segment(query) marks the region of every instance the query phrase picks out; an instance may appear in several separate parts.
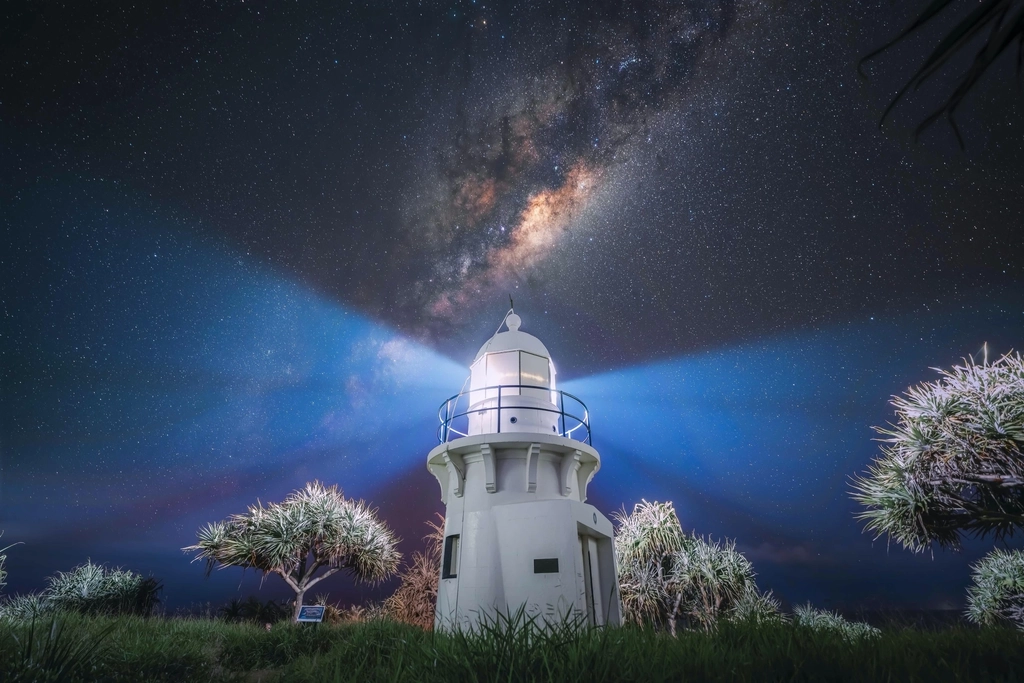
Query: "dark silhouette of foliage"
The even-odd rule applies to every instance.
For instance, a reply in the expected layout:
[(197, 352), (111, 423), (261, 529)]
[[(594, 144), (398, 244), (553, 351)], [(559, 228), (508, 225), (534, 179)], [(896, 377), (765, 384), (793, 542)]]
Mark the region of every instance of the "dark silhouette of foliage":
[(259, 624), (272, 624), (288, 618), (290, 612), (287, 606), (279, 604), (273, 600), (262, 602), (255, 596), (249, 596), (245, 601), (237, 598), (232, 600), (218, 611), (222, 619), (230, 623), (249, 622)]
[(975, 0), (968, 2), (953, 0), (930, 0), (909, 26), (892, 40), (865, 56), (857, 67), (861, 72), (864, 64), (910, 36), (934, 20), (951, 5), (964, 6), (966, 12), (948, 34), (943, 37), (913, 75), (892, 100), (881, 117), (879, 126), (910, 89), (917, 89), (943, 69), (949, 61), (973, 44), (979, 36), (983, 36), (983, 41), (972, 62), (960, 76), (959, 80), (942, 105), (928, 115), (915, 131), (916, 137), (943, 116), (947, 119), (961, 148), (965, 145), (954, 117), (956, 110), (985, 73), (1002, 53), (1016, 41), (1017, 45), (1016, 65), (1019, 76), (1024, 54), (1024, 0)]

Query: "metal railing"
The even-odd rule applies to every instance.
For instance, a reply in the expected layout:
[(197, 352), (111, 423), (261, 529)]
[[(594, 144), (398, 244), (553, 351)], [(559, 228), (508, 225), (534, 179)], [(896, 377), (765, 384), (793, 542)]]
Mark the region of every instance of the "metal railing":
[[(534, 385), (495, 385), (462, 392), (447, 399), (439, 408), (438, 415), (440, 423), (437, 433), (439, 444), (469, 435), (469, 423), (471, 416), (480, 416), (490, 413), (496, 413), (496, 432), (502, 433), (502, 411), (514, 411), (513, 422), (524, 413), (549, 413), (559, 416), (554, 430), (557, 435), (592, 445), (592, 437), (587, 406), (578, 398), (570, 393)], [(551, 407), (522, 404), (515, 400), (509, 405), (508, 398), (523, 396), (523, 390), (536, 390), (552, 397)], [(471, 397), (483, 394), (483, 398), (471, 406)], [(479, 405), (485, 401), (495, 400), (495, 405)], [(507, 403), (502, 405), (503, 395)], [(568, 411), (566, 404), (568, 398)]]

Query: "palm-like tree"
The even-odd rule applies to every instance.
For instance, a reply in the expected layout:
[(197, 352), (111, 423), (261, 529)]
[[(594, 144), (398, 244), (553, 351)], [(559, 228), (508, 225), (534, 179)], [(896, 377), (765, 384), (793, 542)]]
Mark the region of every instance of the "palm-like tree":
[(621, 511), (613, 514), (617, 523), (615, 545), (618, 562), (620, 593), (626, 620), (640, 625), (649, 624), (667, 628), (673, 636), (681, 619), (685, 625), (711, 629), (720, 618), (741, 618), (761, 621), (778, 616), (778, 604), (771, 596), (758, 594), (752, 564), (736, 550), (733, 542), (720, 543), (685, 534), (671, 502), (664, 503), (644, 501), (635, 505), (632, 514)]
[(340, 570), (346, 570), (361, 581), (379, 582), (393, 575), (401, 557), (396, 548), (397, 540), (392, 532), (364, 502), (345, 498), (336, 485), (328, 487), (315, 481), (288, 495), (281, 503), (258, 504), (248, 507), (248, 513), (233, 515), (226, 520), (209, 524), (198, 531), (198, 544), (184, 548), (184, 552), (196, 552), (196, 560), (205, 559), (207, 576), (216, 567), (236, 566), (279, 575), (296, 593), (295, 616), (297, 620), (306, 590)]
[(917, 553), (937, 542), (944, 547), (958, 547), (964, 534), (1002, 538), (1024, 527), (1024, 360), (1019, 354), (1007, 355), (993, 363), (968, 361), (949, 370), (939, 370), (941, 379), (912, 387), (891, 402), (896, 409), (897, 423), (889, 428), (875, 428), (883, 437), (882, 456), (874, 461), (864, 476), (854, 477), (852, 497), (867, 508), (857, 516), (866, 522), (866, 530), (890, 537)]
[(674, 634), (678, 605), (668, 606), (671, 600), (670, 577), (673, 554), (683, 549), (685, 536), (672, 502), (663, 503), (643, 501), (634, 506), (633, 514), (627, 514), (624, 509), (612, 514), (616, 522), (615, 547), (618, 563), (620, 595), (626, 620), (641, 625), (647, 623), (665, 623)]

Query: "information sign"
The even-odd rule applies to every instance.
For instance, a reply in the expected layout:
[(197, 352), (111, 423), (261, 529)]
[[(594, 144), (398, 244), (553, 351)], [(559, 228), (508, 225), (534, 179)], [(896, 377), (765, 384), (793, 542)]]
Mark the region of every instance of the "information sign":
[(300, 622), (322, 622), (325, 611), (325, 607), (320, 605), (303, 605), (300, 609), (297, 621)]

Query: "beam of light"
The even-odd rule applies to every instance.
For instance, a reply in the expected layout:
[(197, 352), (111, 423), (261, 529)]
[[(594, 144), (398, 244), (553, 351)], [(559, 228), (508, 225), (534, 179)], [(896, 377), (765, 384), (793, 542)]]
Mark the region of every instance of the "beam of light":
[[(437, 404), (462, 386), (468, 369), (221, 246), (169, 230), (162, 221), (122, 211), (107, 213), (91, 205), (42, 210), (34, 246), (3, 276), (12, 306), (3, 346), (0, 516), (8, 540), (27, 542), (9, 557), (12, 590), (38, 589), (44, 577), (86, 559), (118, 563), (163, 577), (170, 600), (223, 599), (238, 590), (238, 573), (225, 572), (209, 583), (180, 551), (201, 524), (242, 510), (256, 499), (275, 500), (313, 477), (340, 483), (349, 494), (367, 498), (413, 542), (439, 505), (437, 487), (422, 462), (434, 441)], [(862, 469), (877, 451), (870, 428), (891, 418), (887, 398), (987, 343), (995, 353), (1019, 346), (1021, 300), (790, 334), (576, 379), (562, 386), (588, 403), (603, 464), (592, 488), (594, 501), (607, 511), (642, 499), (674, 499), (687, 529), (737, 538), (766, 584), (795, 600), (838, 594), (869, 598), (874, 576), (883, 600), (925, 601), (963, 592), (949, 577), (964, 576), (972, 554), (936, 556), (934, 572), (947, 582), (920, 582), (921, 558), (894, 553), (862, 536), (847, 495), (847, 476)]]
[[(257, 499), (274, 500), (313, 478), (340, 483), (348, 495), (363, 496), (413, 468), (423, 468), (423, 456), (435, 442), (437, 404), (465, 379), (466, 368), (220, 245), (166, 228), (166, 223), (131, 212), (106, 213), (91, 205), (66, 207), (40, 219), (40, 230), (52, 236), (4, 278), (14, 306), (3, 341), (2, 444), (0, 514), (8, 538), (25, 541), (26, 552), (10, 558), (14, 590), (26, 577), (18, 563), (35, 563), (32, 581), (85, 560), (133, 562), (138, 553), (156, 553), (163, 566), (179, 564), (196, 574), (178, 548), (193, 542), (197, 526), (242, 510)], [(375, 500), (377, 506), (401, 505), (401, 501)]]
[[(562, 388), (580, 397), (590, 409), (595, 446), (602, 454), (602, 466), (592, 486), (597, 504), (613, 509), (646, 499), (674, 500), (685, 529), (734, 539), (754, 563), (766, 584), (794, 600), (827, 600), (838, 594), (852, 600), (881, 598), (884, 604), (962, 602), (960, 575), (967, 577), (967, 563), (992, 546), (991, 542), (969, 545), (964, 555), (942, 554), (923, 567), (921, 558), (872, 542), (852, 515), (859, 509), (849, 498), (849, 476), (862, 471), (879, 450), (872, 425), (885, 425), (893, 416), (887, 399), (914, 383), (935, 377), (929, 367), (953, 365), (987, 341), (1003, 350), (1018, 346), (1022, 301), (845, 324), (822, 331), (797, 332), (568, 381)], [(928, 570), (929, 581), (920, 581), (922, 570)]]

